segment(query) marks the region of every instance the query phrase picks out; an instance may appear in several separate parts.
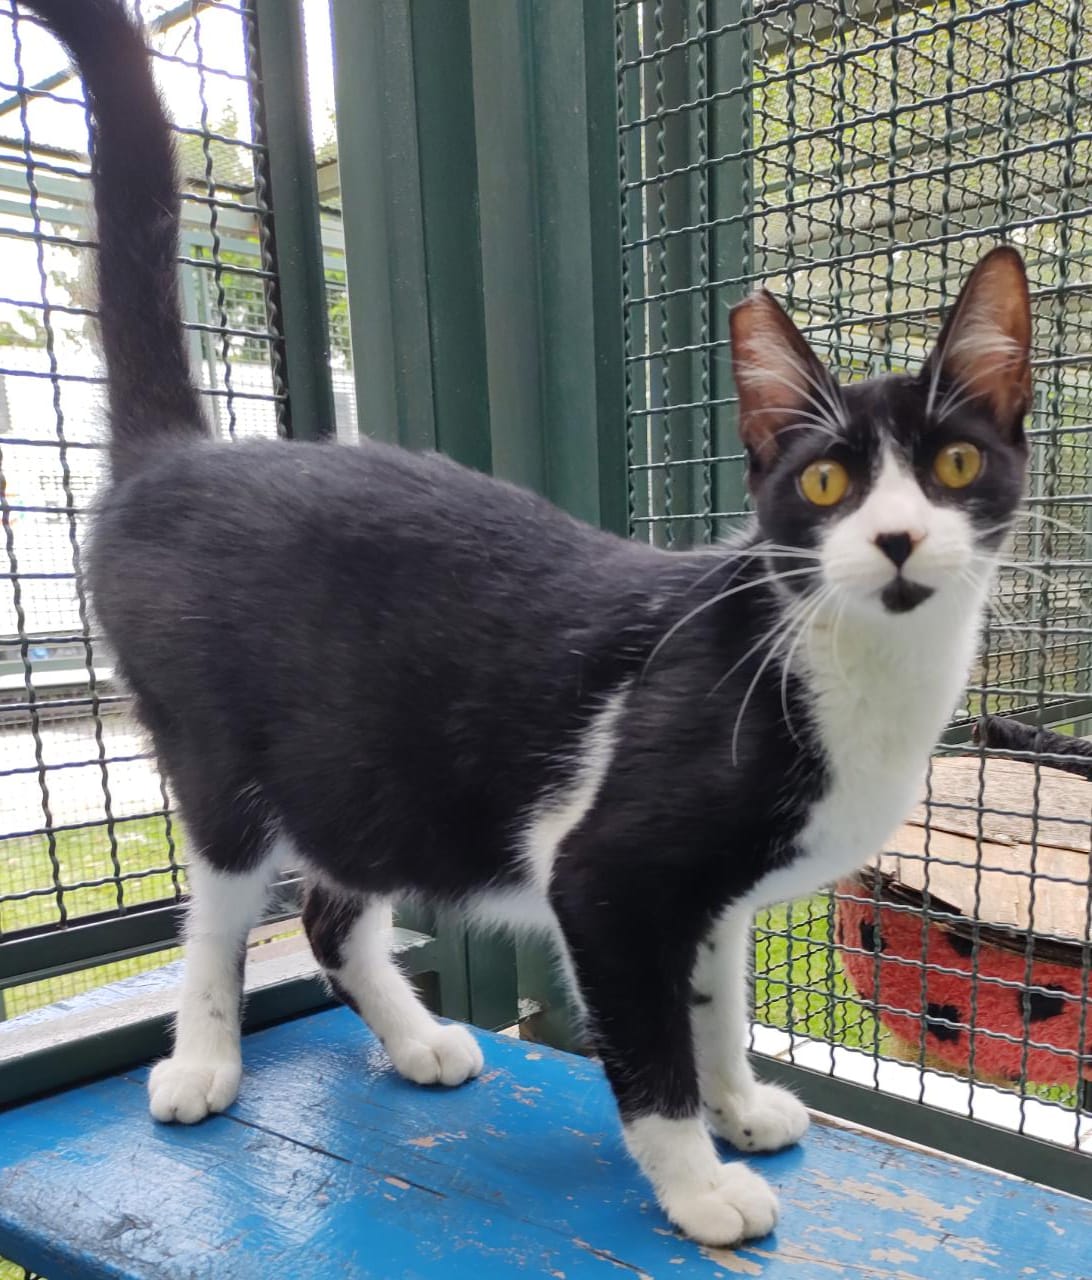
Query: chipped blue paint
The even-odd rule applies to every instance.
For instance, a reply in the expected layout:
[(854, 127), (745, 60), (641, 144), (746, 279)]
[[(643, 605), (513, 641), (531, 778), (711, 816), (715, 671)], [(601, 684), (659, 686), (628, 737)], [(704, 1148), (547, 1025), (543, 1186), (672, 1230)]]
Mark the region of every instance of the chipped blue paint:
[(1092, 1278), (1092, 1204), (846, 1129), (817, 1125), (803, 1148), (751, 1161), (782, 1193), (783, 1215), (777, 1234), (735, 1253), (703, 1250), (671, 1232), (624, 1152), (609, 1094), (595, 1064), (483, 1033), (488, 1066), (481, 1080), (452, 1092), (414, 1088), (392, 1075), (380, 1048), (349, 1012), (338, 1008), (248, 1036), (244, 1092), (230, 1112), (193, 1129), (156, 1127), (145, 1114), (144, 1070), (94, 1083), (0, 1115), (0, 1256), (13, 1257), (52, 1279), (252, 1280), (287, 1277), (459, 1280), (508, 1273), (565, 1280), (614, 1276), (801, 1279), (838, 1274), (919, 1280), (943, 1276), (1084, 1280)]

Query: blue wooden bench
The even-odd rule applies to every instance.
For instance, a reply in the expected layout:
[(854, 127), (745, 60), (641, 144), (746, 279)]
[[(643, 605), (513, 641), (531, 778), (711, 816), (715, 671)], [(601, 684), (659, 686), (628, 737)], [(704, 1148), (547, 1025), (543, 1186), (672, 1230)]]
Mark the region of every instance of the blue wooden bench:
[(568, 1280), (594, 1276), (810, 1278), (843, 1275), (864, 1277), (1075, 1280), (1092, 1275), (1092, 1203), (832, 1124), (817, 1123), (803, 1148), (753, 1160), (781, 1193), (783, 1217), (776, 1234), (736, 1252), (702, 1249), (671, 1232), (623, 1149), (613, 1106), (598, 1065), (506, 1037), (482, 1034), (488, 1064), (481, 1080), (453, 1091), (419, 1089), (396, 1078), (375, 1041), (350, 1012), (339, 1008), (279, 1024), (245, 1038), (247, 1073), (241, 1097), (231, 1111), (192, 1129), (156, 1126), (146, 1114), (145, 1069), (134, 1070), (17, 1107), (0, 1115), (0, 1253), (52, 1279), (135, 1276), (145, 1280), (442, 1277), (446, 1280), (507, 1274)]

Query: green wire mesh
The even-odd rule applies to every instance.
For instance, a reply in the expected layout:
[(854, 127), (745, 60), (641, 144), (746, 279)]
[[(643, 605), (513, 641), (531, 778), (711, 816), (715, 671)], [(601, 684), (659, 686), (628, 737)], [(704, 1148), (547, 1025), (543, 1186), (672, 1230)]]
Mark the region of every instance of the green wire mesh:
[[(708, 543), (728, 533), (748, 510), (726, 331), (729, 307), (757, 286), (772, 289), (842, 380), (918, 366), (962, 280), (987, 247), (1008, 240), (1025, 254), (1033, 290), (1035, 391), (1030, 497), (997, 589), (981, 657), (939, 752), (970, 757), (981, 785), (953, 799), (941, 765), (929, 783), (921, 849), (898, 848), (920, 900), (892, 904), (870, 880), (873, 924), (858, 920), (855, 895), (828, 892), (760, 914), (755, 949), (756, 1047), (877, 1087), (891, 1088), (1092, 1150), (1092, 1119), (1079, 1103), (1090, 1068), (1088, 859), (1059, 867), (1038, 833), (1070, 823), (1069, 843), (1088, 848), (1089, 820), (1056, 813), (1037, 758), (1024, 756), (1035, 777), (1030, 801), (1011, 817), (1030, 829), (1030, 861), (999, 861), (989, 835), (1007, 815), (988, 782), (994, 753), (972, 747), (970, 726), (986, 711), (1081, 734), (1092, 729), (1091, 621), (1088, 598), (1092, 341), (1090, 206), (1092, 5), (1083, 0), (908, 4), (731, 0), (618, 0), (616, 17), (629, 495), (631, 536), (668, 548)], [(1010, 940), (1023, 957), (1014, 983), (988, 973), (991, 941), (971, 921), (961, 1002), (937, 1003), (930, 995), (945, 970), (934, 927), (959, 924), (936, 888), (946, 863), (939, 846), (954, 826), (974, 837), (980, 857), (972, 899), (981, 905), (1003, 875), (1030, 916), (1030, 931)], [(1046, 904), (1060, 888), (1074, 904), (1076, 967), (1063, 992), (1041, 987), (1038, 957), (1060, 931)], [(1058, 1084), (1033, 1078), (1052, 1042), (1049, 1020), (1035, 1018), (1054, 999), (1079, 1030)], [(875, 939), (910, 919), (919, 942), (893, 1000)], [(1026, 1013), (1018, 1036), (991, 1027), (986, 1011), (1010, 995)], [(1003, 1041), (1019, 1067), (999, 1080), (990, 1069)], [(853, 985), (846, 962), (856, 954), (874, 974)], [(843, 936), (850, 915), (870, 942)], [(962, 1038), (965, 1062), (953, 1067), (949, 1046)]]
[[(179, 900), (184, 891), (184, 841), (164, 786), (95, 627), (79, 577), (79, 546), (103, 462), (103, 378), (94, 329), (94, 233), (88, 172), (88, 121), (80, 81), (71, 75), (64, 53), (24, 8), (0, 1), (0, 236), (6, 249), (0, 308), (0, 948), (15, 947), (31, 933)], [(180, 272), (192, 361), (210, 424), (224, 438), (271, 436), (284, 432), (285, 379), (277, 275), (269, 228), (267, 151), (253, 107), (262, 91), (255, 74), (253, 0), (194, 0), (184, 5), (145, 0), (137, 7), (153, 47), (155, 72), (176, 127), (182, 201)], [(335, 183), (322, 212), (338, 432), (355, 436), (355, 403), (348, 341), (344, 262)], [(163, 951), (154, 957), (95, 966), (79, 972), (0, 988), (0, 1018), (16, 1015), (177, 955)], [(320, 185), (333, 170), (333, 120), (316, 108)], [(308, 0), (309, 35), (329, 40), (323, 7)]]

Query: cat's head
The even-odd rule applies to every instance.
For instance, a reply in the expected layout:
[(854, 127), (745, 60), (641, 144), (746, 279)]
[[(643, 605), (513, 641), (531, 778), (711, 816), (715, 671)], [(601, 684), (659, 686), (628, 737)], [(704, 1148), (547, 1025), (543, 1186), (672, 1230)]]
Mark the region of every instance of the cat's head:
[[(971, 584), (982, 584), (1021, 501), (1027, 457), (1023, 420), (1030, 404), (1030, 303), (1024, 266), (1017, 251), (1003, 246), (988, 253), (971, 272), (922, 370), (839, 386), (771, 294), (759, 291), (732, 309), (731, 326), (734, 371), (740, 399), (740, 431), (749, 460), (749, 481), (762, 534), (772, 545), (801, 552), (798, 571), (783, 578), (785, 588), (810, 595), (825, 587), (851, 607), (884, 617), (906, 613), (939, 599), (966, 595)], [(785, 551), (775, 567), (791, 566)]]

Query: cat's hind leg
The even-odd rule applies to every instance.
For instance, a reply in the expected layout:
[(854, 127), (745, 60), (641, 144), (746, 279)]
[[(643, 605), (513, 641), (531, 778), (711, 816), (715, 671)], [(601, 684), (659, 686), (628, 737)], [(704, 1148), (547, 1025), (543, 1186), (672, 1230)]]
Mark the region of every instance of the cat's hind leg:
[(385, 899), (350, 893), (313, 882), (308, 888), (303, 920), (311, 946), (336, 995), (356, 1011), (381, 1041), (399, 1074), (418, 1084), (456, 1086), (481, 1073), (483, 1056), (475, 1038), (464, 1026), (438, 1023), (420, 1002), (409, 981), (391, 957), (391, 907)]
[(185, 933), (186, 949), (173, 1052), (153, 1068), (148, 1082), (150, 1109), (155, 1120), (193, 1124), (211, 1113), (224, 1111), (236, 1098), (241, 1078), (240, 1023), (247, 935), (258, 920), (277, 864), (268, 853), (255, 867), (240, 871), (219, 870), (199, 854), (192, 857), (187, 871), (191, 895)]

